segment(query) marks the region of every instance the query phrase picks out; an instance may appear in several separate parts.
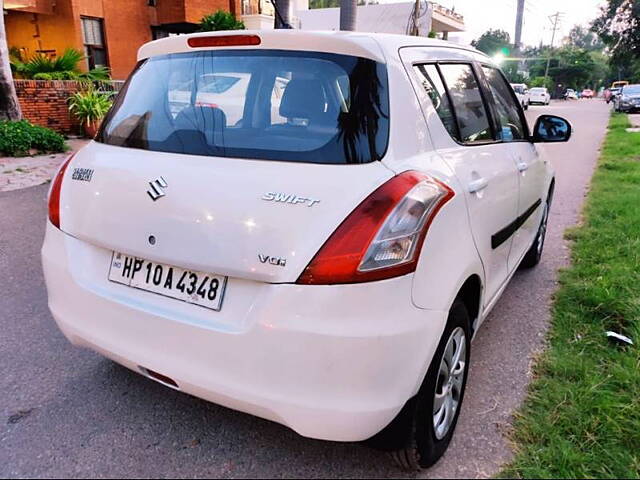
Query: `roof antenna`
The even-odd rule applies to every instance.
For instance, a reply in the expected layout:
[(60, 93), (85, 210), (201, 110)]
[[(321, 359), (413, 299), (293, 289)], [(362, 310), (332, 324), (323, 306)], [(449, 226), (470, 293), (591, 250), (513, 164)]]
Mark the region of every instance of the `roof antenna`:
[(276, 16), (280, 25), (280, 27), (278, 28), (285, 29), (293, 29), (293, 28), (289, 23), (285, 22), (281, 14), (277, 5), (277, 0), (270, 0), (270, 3), (273, 5)]

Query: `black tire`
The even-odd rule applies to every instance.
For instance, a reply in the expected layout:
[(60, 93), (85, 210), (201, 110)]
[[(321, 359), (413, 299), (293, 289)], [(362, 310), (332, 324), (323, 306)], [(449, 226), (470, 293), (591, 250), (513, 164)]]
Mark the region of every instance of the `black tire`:
[[(471, 331), (469, 315), (463, 302), (457, 299), (450, 310), (446, 326), (430, 366), (417, 395), (408, 401), (395, 419), (379, 433), (366, 442), (372, 447), (389, 452), (391, 457), (400, 468), (409, 471), (415, 471), (429, 467), (436, 463), (445, 452), (454, 433), (463, 401), (468, 375)], [(454, 333), (460, 333), (460, 328), (464, 335), (465, 356), (461, 387), (457, 395), (457, 406), (445, 435), (438, 439), (435, 431), (433, 410), (436, 388), (443, 389), (440, 368), (448, 342)]]
[(548, 196), (547, 200), (544, 205), (544, 210), (542, 219), (535, 239), (532, 245), (523, 258), (520, 264), (520, 268), (525, 269), (532, 268), (539, 264), (542, 256), (546, 236), (548, 217), (553, 195), (553, 187), (552, 187)]

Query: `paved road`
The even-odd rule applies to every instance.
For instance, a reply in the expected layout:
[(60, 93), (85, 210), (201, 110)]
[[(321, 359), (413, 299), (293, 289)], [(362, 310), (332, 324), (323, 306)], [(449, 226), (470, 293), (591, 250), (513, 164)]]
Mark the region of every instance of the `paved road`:
[[(303, 439), (284, 427), (177, 393), (93, 354), (70, 346), (58, 331), (48, 313), (39, 256), (44, 231), (46, 186), (41, 186), (0, 194), (0, 477), (70, 477), (85, 476), (114, 477), (389, 477), (403, 475), (389, 464), (386, 457), (357, 444), (341, 444)], [(470, 382), (457, 433), (446, 458), (422, 476), (471, 477), (492, 475), (510, 455), (503, 435), (513, 410), (523, 398), (532, 353), (541, 347), (548, 318), (549, 297), (556, 287), (556, 269), (566, 263), (567, 252), (562, 239), (563, 230), (577, 221), (584, 194), (606, 126), (608, 110), (601, 101), (593, 100), (530, 108), (529, 117), (548, 111), (568, 117), (577, 128), (572, 143), (546, 147), (557, 167), (557, 185), (544, 261), (533, 271), (518, 273), (473, 344)]]

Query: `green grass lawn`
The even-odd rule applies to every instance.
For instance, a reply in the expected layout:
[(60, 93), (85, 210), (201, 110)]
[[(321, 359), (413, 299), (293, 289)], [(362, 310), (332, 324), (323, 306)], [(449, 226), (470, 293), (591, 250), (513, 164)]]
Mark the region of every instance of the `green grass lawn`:
[[(516, 451), (516, 459), (500, 475), (504, 477), (607, 478), (640, 478), (640, 133), (626, 133), (625, 128), (629, 127), (627, 116), (616, 114), (612, 118), (604, 147), (585, 207), (583, 225), (568, 232), (567, 236), (572, 240), (572, 266), (560, 273), (560, 288), (555, 296), (552, 324), (548, 337), (548, 348), (537, 361), (528, 398), (516, 417), (512, 438)], [(619, 347), (604, 336), (609, 329), (633, 338), (635, 346)]]

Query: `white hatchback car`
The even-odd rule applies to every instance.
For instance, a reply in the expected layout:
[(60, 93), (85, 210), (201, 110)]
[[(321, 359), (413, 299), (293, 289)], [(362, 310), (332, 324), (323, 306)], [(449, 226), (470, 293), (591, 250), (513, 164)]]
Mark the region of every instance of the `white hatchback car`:
[(529, 96), (530, 104), (536, 104), (549, 105), (551, 98), (547, 88), (543, 87), (534, 87), (529, 90)]
[[(568, 141), (572, 127), (560, 117), (541, 116), (532, 135), (512, 88), (489, 58), (475, 50), (426, 38), (339, 32), (323, 33), (282, 31), (204, 33), (166, 38), (143, 45), (138, 54), (139, 61), (94, 140), (62, 165), (50, 188), (48, 225), (42, 253), (51, 313), (70, 342), (94, 350), (166, 386), (289, 426), (303, 436), (338, 441), (362, 441), (393, 452), (405, 467), (429, 467), (443, 454), (452, 436), (463, 399), (469, 363), (470, 340), (519, 266), (531, 267), (540, 261), (554, 180), (551, 165), (538, 153), (536, 142)], [(210, 75), (250, 79), (228, 99), (220, 90), (213, 105), (197, 101), (199, 80)], [(188, 102), (175, 102), (174, 86), (181, 91), (192, 87)], [(243, 118), (229, 122), (226, 110), (236, 112), (240, 94)]]
[(530, 103), (530, 97), (529, 90), (526, 84), (510, 84), (516, 94), (516, 96), (524, 110), (528, 110)]

